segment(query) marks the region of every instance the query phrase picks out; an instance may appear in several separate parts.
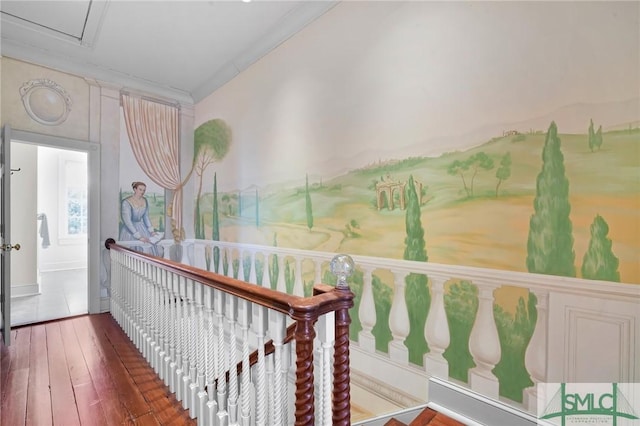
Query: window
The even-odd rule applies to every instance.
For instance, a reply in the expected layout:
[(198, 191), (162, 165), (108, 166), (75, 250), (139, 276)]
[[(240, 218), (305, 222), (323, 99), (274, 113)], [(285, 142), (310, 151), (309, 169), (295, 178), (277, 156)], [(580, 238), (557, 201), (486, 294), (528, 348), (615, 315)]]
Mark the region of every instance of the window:
[(59, 155), (59, 173), (60, 179), (59, 194), (60, 194), (58, 203), (59, 209), (59, 236), (61, 244), (75, 244), (78, 239), (86, 239), (88, 235), (88, 193), (86, 153), (66, 152)]
[(87, 212), (87, 191), (86, 187), (67, 187), (67, 195), (66, 199), (67, 211), (67, 234), (71, 236), (87, 235), (87, 230), (88, 217)]

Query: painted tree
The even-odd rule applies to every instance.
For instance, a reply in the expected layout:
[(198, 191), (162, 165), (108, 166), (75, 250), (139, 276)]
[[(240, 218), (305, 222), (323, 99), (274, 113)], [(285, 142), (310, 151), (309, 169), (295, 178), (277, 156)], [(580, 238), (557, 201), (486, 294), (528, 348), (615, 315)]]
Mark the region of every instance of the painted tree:
[(596, 215), (590, 227), (591, 235), (588, 248), (584, 256), (581, 270), (583, 278), (597, 280), (620, 282), (620, 275), (618, 270), (619, 260), (614, 254), (612, 250), (612, 241), (608, 237), (609, 227), (606, 221), (600, 215)]
[(496, 177), (498, 180), (495, 193), (496, 198), (498, 198), (500, 185), (511, 176), (511, 167), (512, 161), (510, 152), (508, 152), (501, 157), (500, 165), (496, 171)]
[(306, 217), (307, 225), (310, 231), (313, 227), (313, 217), (312, 204), (309, 189), (308, 179), (308, 175), (306, 175), (305, 196)]
[[(427, 284), (427, 277), (423, 274), (410, 273), (405, 280), (406, 285), (405, 296), (409, 314), (410, 330), (405, 343), (409, 351), (409, 358), (412, 363), (422, 365), (424, 353), (428, 352), (428, 346), (424, 336), (424, 328), (430, 304), (430, 296)], [(405, 247), (403, 258), (406, 260), (427, 262), (428, 258), (425, 246), (424, 230), (421, 221), (421, 211), (412, 174), (408, 179), (405, 221), (406, 232)]]
[(571, 208), (569, 201), (569, 182), (565, 175), (564, 159), (561, 149), (561, 142), (558, 136), (556, 123), (552, 121), (547, 133), (542, 154), (542, 171), (537, 175), (536, 190), (536, 196), (534, 200), (534, 213), (531, 217), (527, 246), (527, 252), (526, 265), (529, 272), (572, 277), (576, 276), (575, 265), (575, 253), (573, 246), (572, 224), (569, 216)]
[(603, 142), (602, 131), (602, 126), (600, 125), (595, 135), (594, 142), (594, 144), (597, 150), (599, 151), (601, 148)]
[[(273, 254), (269, 263), (269, 267), (268, 271), (269, 275), (269, 281), (271, 289), (276, 290), (277, 288), (277, 282), (279, 274), (279, 262), (277, 254)], [(277, 248), (277, 233), (274, 233), (273, 242), (273, 246)]]
[(494, 165), (494, 161), (487, 154), (483, 152), (478, 152), (470, 157), (467, 161), (468, 165), (468, 168), (472, 170), (472, 174), (470, 188), (470, 194), (473, 198), (474, 192), (474, 182), (477, 175), (480, 170), (485, 170), (487, 171), (493, 169)]
[(200, 200), (202, 191), (203, 177), (204, 172), (211, 164), (224, 158), (229, 151), (232, 139), (232, 134), (231, 129), (223, 119), (214, 119), (206, 122), (201, 125), (195, 130), (194, 137), (194, 155), (192, 172), (195, 172), (199, 179), (194, 218), (194, 223), (196, 227), (196, 235), (203, 235), (204, 231), (202, 223), (199, 218), (200, 212)]
[(470, 192), (467, 186), (466, 181), (464, 174), (469, 169), (469, 165), (465, 160), (465, 162), (458, 160), (454, 160), (449, 166), (447, 171), (451, 176), (459, 175), (461, 178), (463, 183), (463, 187), (467, 196), (470, 196)]
[(601, 124), (596, 132), (594, 132), (594, 127), (593, 121), (591, 118), (590, 125), (588, 131), (588, 141), (591, 152), (593, 152), (596, 150), (600, 150), (603, 142), (602, 133), (602, 128)]
[(595, 148), (595, 135), (594, 128), (593, 119), (590, 119), (590, 124), (588, 130), (588, 142), (589, 148), (591, 152), (594, 152)]
[[(212, 240), (219, 241), (220, 237), (219, 224), (218, 198), (217, 191), (217, 173), (214, 173), (213, 194), (212, 221)], [(218, 273), (218, 268), (220, 256), (220, 250), (218, 246), (215, 246), (213, 250), (214, 268), (215, 272)]]
[(200, 210), (200, 205), (199, 200), (196, 200), (196, 203), (194, 215), (194, 226), (195, 238), (198, 239), (205, 239), (204, 232)]

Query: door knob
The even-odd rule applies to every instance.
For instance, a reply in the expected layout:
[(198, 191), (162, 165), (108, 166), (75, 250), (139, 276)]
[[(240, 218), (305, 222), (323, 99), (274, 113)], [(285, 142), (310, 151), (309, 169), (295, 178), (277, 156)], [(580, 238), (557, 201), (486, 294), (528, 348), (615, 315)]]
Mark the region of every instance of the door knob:
[(11, 251), (12, 249), (19, 250), (20, 250), (21, 247), (20, 244), (16, 244), (12, 246), (11, 244), (4, 244), (6, 245), (1, 245), (0, 247), (2, 251)]

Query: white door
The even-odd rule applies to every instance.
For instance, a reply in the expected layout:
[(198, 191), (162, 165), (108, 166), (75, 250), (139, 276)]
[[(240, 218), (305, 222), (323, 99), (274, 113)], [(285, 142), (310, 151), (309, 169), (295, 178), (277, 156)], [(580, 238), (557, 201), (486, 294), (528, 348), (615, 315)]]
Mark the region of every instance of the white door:
[[(2, 257), (2, 315), (3, 337), (8, 343), (11, 322), (15, 325), (48, 320), (63, 316), (100, 312), (100, 279), (99, 275), (101, 247), (99, 239), (100, 213), (100, 146), (94, 143), (9, 129), (3, 129), (2, 182), (2, 239), (0, 248), (5, 253)], [(55, 298), (65, 293), (65, 301), (44, 304), (44, 290), (37, 296), (21, 296), (31, 294), (34, 280), (30, 276), (37, 276), (37, 284), (46, 284), (47, 280), (55, 282), (54, 292), (48, 292)], [(18, 159), (25, 163), (25, 158), (17, 153), (37, 150), (38, 162), (26, 162), (29, 168), (37, 170), (23, 189), (19, 189), (19, 184), (30, 172), (24, 168), (19, 171)], [(77, 280), (78, 276), (84, 281), (84, 292), (80, 295), (74, 292), (72, 301), (67, 295), (68, 282)], [(38, 304), (38, 313), (25, 321), (24, 306), (32, 301)], [(24, 228), (32, 238), (23, 238), (21, 252), (15, 253), (15, 243), (9, 238), (25, 237)], [(39, 198), (27, 214), (22, 202)], [(67, 305), (70, 312), (58, 316), (56, 312), (59, 305)], [(42, 220), (46, 216), (50, 235), (45, 238)], [(81, 163), (83, 167), (80, 178), (74, 178)], [(11, 204), (8, 197), (11, 191), (13, 185), (14, 200)], [(10, 167), (15, 168), (12, 182), (9, 171)], [(49, 181), (60, 180), (57, 186), (49, 185)], [(53, 159), (51, 167), (42, 159)], [(37, 270), (35, 274), (24, 273), (30, 269)], [(14, 255), (10, 256), (10, 248), (14, 249)], [(47, 167), (52, 169), (47, 176)], [(37, 196), (38, 191), (42, 193), (42, 197)], [(27, 225), (20, 228), (21, 222)]]

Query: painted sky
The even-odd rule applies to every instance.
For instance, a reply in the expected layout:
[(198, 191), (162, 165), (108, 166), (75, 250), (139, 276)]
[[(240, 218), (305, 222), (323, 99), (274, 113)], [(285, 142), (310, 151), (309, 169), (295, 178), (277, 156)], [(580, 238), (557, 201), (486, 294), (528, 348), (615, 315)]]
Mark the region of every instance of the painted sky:
[[(234, 179), (218, 179), (220, 191), (305, 177), (305, 172), (328, 177), (394, 152), (416, 155), (434, 155), (484, 142), (467, 137), (488, 126), (495, 128), (545, 115), (571, 105), (613, 103), (640, 98), (640, 3), (636, 2), (343, 2), (195, 107), (195, 126), (214, 118), (223, 118), (234, 130), (234, 145), (225, 160), (209, 170)], [(572, 120), (570, 115), (557, 118), (560, 133), (586, 133), (585, 119)], [(640, 113), (637, 101), (621, 120), (638, 120)], [(621, 123), (602, 123), (604, 128)]]

